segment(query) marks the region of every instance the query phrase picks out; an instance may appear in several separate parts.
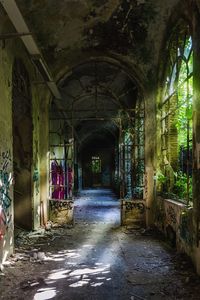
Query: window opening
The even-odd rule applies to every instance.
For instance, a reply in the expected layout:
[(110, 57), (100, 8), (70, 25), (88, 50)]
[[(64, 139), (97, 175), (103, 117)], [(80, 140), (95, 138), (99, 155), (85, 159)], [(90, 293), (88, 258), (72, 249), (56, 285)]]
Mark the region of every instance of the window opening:
[(50, 120), (50, 129), (49, 162), (49, 200), (67, 200), (72, 199), (73, 195), (74, 181), (74, 146), (73, 139), (68, 138), (68, 142), (65, 141), (65, 136), (64, 138), (63, 134), (65, 127), (65, 125), (63, 121), (54, 120)]
[(164, 92), (164, 96), (161, 105), (161, 140), (162, 162), (162, 168), (164, 171), (162, 184), (164, 193), (173, 198), (184, 201), (188, 204), (192, 199), (192, 109), (193, 87), (193, 58), (192, 39), (189, 32), (189, 27), (182, 24), (171, 37), (168, 47), (169, 47), (169, 63), (167, 71)]
[(92, 169), (92, 173), (96, 174), (101, 173), (101, 161), (100, 157), (96, 156), (93, 156), (92, 159), (91, 167)]
[(124, 198), (143, 199), (144, 181), (144, 138), (145, 140), (144, 131), (144, 106), (142, 101), (139, 101), (135, 109), (129, 110), (129, 116), (124, 119), (122, 115), (120, 134), (119, 155), (119, 160), (121, 185), (120, 197)]

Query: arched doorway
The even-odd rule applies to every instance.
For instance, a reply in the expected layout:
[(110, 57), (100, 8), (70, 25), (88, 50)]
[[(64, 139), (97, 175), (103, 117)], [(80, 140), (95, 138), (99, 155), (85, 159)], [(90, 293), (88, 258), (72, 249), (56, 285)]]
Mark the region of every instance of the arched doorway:
[(95, 132), (90, 138), (90, 139), (85, 141), (83, 145), (79, 150), (78, 154), (81, 166), (82, 166), (82, 188), (113, 188), (114, 186), (115, 159), (115, 153), (116, 141), (114, 137), (110, 134), (101, 130), (100, 132)]

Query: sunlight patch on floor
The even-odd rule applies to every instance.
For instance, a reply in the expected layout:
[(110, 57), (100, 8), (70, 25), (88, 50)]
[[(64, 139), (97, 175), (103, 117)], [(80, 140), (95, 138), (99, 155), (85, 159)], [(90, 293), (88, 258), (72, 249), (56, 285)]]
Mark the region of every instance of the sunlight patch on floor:
[(37, 292), (34, 297), (34, 300), (46, 300), (51, 299), (55, 297), (57, 293), (56, 292), (56, 288), (54, 287), (50, 288), (42, 289), (39, 289)]
[(110, 265), (107, 266), (103, 267), (105, 268), (97, 268), (91, 269), (93, 268), (78, 269), (70, 273), (71, 276), (81, 275), (85, 275), (87, 274), (91, 275), (92, 274), (96, 274), (100, 273), (104, 271), (108, 268), (110, 268)]
[[(54, 272), (49, 275), (47, 279), (48, 280), (48, 279), (52, 280), (56, 280), (60, 279), (67, 278), (67, 274), (70, 273), (71, 270), (59, 270), (61, 271)], [(48, 281), (47, 282), (48, 285)]]
[[(45, 281), (46, 285), (57, 285), (56, 282), (63, 280), (66, 288), (80, 288), (85, 286), (89, 286), (95, 288), (100, 287), (109, 282), (112, 281), (111, 271), (110, 270), (113, 265), (120, 249), (119, 248), (118, 242), (107, 239), (106, 241), (107, 245), (99, 252), (98, 246), (110, 232), (114, 226), (119, 223), (119, 216), (115, 210), (110, 209), (106, 212), (104, 211), (101, 216), (101, 208), (99, 212), (101, 219), (98, 223), (95, 219), (93, 223), (84, 225), (90, 225), (90, 230), (85, 240), (82, 244), (77, 246), (77, 249), (67, 249), (59, 251), (56, 254), (48, 253), (47, 260), (58, 262), (63, 260), (63, 268), (53, 270), (49, 273)], [(35, 296), (34, 300), (51, 299), (51, 294), (46, 294), (52, 292), (52, 299), (56, 294), (58, 297), (58, 291), (54, 288), (47, 290), (40, 289)], [(90, 200), (86, 198), (80, 205), (87, 205)], [(45, 298), (45, 294), (47, 298)]]

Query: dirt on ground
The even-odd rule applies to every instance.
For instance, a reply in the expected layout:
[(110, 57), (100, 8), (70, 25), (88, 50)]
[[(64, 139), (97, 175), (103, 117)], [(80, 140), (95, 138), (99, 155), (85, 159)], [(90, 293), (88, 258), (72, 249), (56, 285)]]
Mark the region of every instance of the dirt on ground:
[(97, 194), (90, 192), (86, 193), (76, 200), (75, 221), (74, 226), (65, 226), (58, 228), (51, 228), (47, 231), (43, 229), (33, 232), (26, 232), (22, 230), (16, 230), (15, 242), (16, 246), (15, 253), (8, 261), (0, 273), (0, 299), (39, 300), (45, 299), (74, 300), (144, 300), (174, 299), (195, 300), (200, 299), (200, 279), (196, 274), (191, 262), (185, 255), (176, 253), (175, 249), (170, 248), (156, 229), (138, 229), (120, 226), (120, 218), (119, 203), (112, 193)]

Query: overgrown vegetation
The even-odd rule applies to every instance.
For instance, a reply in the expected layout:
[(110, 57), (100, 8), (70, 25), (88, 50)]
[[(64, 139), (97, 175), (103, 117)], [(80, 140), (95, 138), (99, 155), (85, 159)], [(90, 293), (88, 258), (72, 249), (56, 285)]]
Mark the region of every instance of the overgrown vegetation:
[[(192, 121), (193, 109), (192, 105), (193, 97), (193, 63), (192, 40), (189, 34), (189, 29), (182, 30), (180, 26), (181, 33), (178, 39), (176, 32), (172, 40), (169, 44), (170, 48), (169, 55), (170, 59), (168, 69), (168, 73), (165, 88), (166, 88), (165, 92), (167, 103), (164, 99), (163, 110), (162, 116), (164, 116), (162, 123), (162, 128), (164, 135), (165, 142), (161, 147), (165, 149), (162, 155), (166, 155), (163, 172), (160, 172), (157, 176), (157, 180), (162, 186), (163, 191), (174, 198), (184, 200), (189, 204), (192, 198)], [(172, 118), (176, 129), (177, 139), (178, 162), (177, 167), (171, 168), (168, 153), (171, 140), (170, 121)], [(169, 165), (172, 170), (170, 173), (167, 169)], [(173, 102), (175, 98), (177, 102)], [(167, 159), (169, 163), (165, 163)]]

